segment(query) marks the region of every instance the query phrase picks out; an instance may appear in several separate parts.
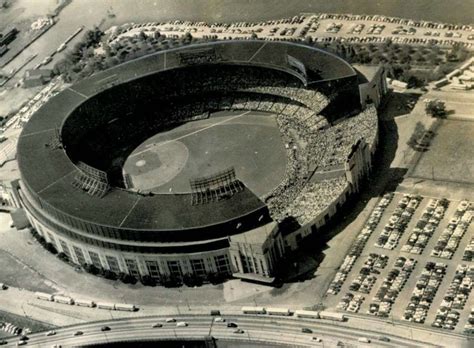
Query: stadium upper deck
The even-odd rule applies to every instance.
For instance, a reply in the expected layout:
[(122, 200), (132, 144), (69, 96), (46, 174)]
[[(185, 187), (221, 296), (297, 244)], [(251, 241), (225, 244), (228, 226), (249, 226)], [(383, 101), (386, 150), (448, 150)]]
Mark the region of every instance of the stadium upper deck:
[(227, 199), (202, 205), (190, 206), (191, 197), (185, 194), (177, 195), (171, 194), (147, 196), (113, 187), (103, 198), (91, 196), (74, 188), (71, 183), (78, 169), (63, 149), (54, 149), (55, 138), (68, 118), (79, 106), (106, 89), (164, 71), (186, 66), (209, 64), (247, 65), (274, 69), (286, 72), (298, 78), (307, 86), (325, 84), (330, 86), (332, 81), (349, 79), (356, 82), (356, 72), (348, 63), (337, 57), (324, 51), (294, 43), (250, 41), (229, 41), (194, 45), (170, 50), (147, 56), (118, 66), (85, 79), (54, 97), (39, 110), (25, 127), (19, 140), (18, 157), (25, 195), (37, 214), (46, 214), (49, 219), (53, 218), (55, 222), (96, 235), (123, 240), (144, 240), (160, 242), (208, 240), (246, 231), (268, 222), (270, 218), (266, 205), (247, 188)]

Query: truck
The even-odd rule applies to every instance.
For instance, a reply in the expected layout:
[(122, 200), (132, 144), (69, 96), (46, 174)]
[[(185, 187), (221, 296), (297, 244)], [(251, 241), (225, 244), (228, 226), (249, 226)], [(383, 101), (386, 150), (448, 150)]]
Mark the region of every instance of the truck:
[(115, 310), (115, 304), (111, 303), (101, 302), (97, 302), (97, 308), (102, 309)]
[(74, 300), (70, 297), (65, 296), (55, 295), (54, 297), (54, 301), (58, 303), (73, 305), (74, 304)]
[(74, 301), (77, 306), (87, 307), (91, 307), (89, 308), (95, 307), (96, 304), (93, 301), (89, 300), (82, 299), (78, 299)]
[(138, 309), (135, 305), (131, 304), (115, 304), (115, 308), (116, 310), (125, 311), (129, 311), (133, 312), (138, 310)]
[(319, 312), (320, 318), (323, 319), (338, 321), (346, 321), (346, 319), (347, 319), (345, 315), (338, 313), (324, 311), (320, 311), (322, 312)]
[(255, 307), (245, 306), (243, 307), (242, 308), (242, 312), (245, 314), (265, 314), (266, 312), (265, 308), (263, 307)]
[(267, 308), (266, 311), (267, 314), (270, 315), (288, 316), (292, 315), (291, 314), (291, 311), (287, 308)]
[(299, 318), (303, 318), (318, 319), (320, 318), (319, 312), (317, 311), (300, 310), (296, 310), (295, 312), (295, 316)]
[(36, 298), (43, 300), (50, 301), (54, 301), (54, 297), (53, 295), (41, 292), (36, 292), (35, 295)]

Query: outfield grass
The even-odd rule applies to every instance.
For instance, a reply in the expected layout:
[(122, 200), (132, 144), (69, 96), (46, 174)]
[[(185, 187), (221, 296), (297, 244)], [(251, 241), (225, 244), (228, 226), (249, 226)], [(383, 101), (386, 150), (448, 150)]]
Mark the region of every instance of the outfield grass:
[[(0, 310), (0, 322), (11, 323), (18, 327), (25, 328), (29, 328), (33, 333), (36, 332), (48, 330), (55, 327), (52, 325), (35, 320), (21, 316), (15, 314)], [(0, 337), (4, 337), (11, 336), (11, 334), (0, 330)]]
[(444, 120), (436, 132), (428, 151), (422, 154), (413, 171), (411, 176), (434, 180), (468, 183), (474, 183), (474, 148), (473, 144), (474, 126), (474, 122), (453, 120)]
[[(286, 155), (283, 143), (274, 116), (239, 112), (219, 112), (218, 116), (205, 120), (190, 122), (165, 133), (161, 133), (149, 139), (138, 147), (126, 161), (124, 169), (132, 175), (132, 179), (135, 185), (150, 188), (154, 191), (163, 193), (170, 192), (170, 187), (174, 193), (190, 191), (189, 179), (210, 175), (232, 166), (235, 168), (238, 179), (242, 181), (258, 196), (264, 195), (280, 183), (284, 176), (286, 164)], [(170, 141), (179, 142), (187, 148), (188, 156), (184, 156), (181, 151), (173, 151), (181, 147), (168, 146)], [(145, 160), (147, 164), (141, 166), (139, 171), (135, 164), (140, 160)], [(164, 182), (162, 178), (168, 178), (170, 171), (176, 174)], [(155, 156), (163, 157), (157, 162)]]

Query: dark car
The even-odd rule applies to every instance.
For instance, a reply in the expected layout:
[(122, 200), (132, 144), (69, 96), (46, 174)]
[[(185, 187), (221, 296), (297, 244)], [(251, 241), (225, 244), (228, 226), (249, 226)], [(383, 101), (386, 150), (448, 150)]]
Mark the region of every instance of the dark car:
[(102, 326), (104, 327), (101, 327), (101, 331), (110, 331), (111, 330), (110, 327), (106, 326)]
[(301, 329), (302, 333), (312, 333), (312, 330), (308, 328), (303, 328)]
[(78, 336), (83, 335), (83, 332), (81, 331), (76, 331), (74, 334), (74, 336)]
[(232, 328), (237, 328), (238, 326), (237, 324), (233, 322), (229, 322), (228, 324), (227, 322), (227, 327)]
[(240, 329), (238, 329), (234, 331), (234, 333), (241, 334), (245, 333), (244, 332), (244, 330)]

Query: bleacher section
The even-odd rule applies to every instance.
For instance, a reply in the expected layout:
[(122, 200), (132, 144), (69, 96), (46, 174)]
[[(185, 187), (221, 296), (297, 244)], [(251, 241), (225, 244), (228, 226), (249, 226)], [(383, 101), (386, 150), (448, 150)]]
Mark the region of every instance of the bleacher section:
[(80, 161), (77, 165), (77, 172), (72, 183), (74, 187), (82, 190), (92, 196), (101, 197), (105, 196), (108, 191), (110, 187), (108, 183), (107, 174), (104, 172), (96, 169)]
[[(345, 178), (334, 178), (320, 182), (309, 181), (313, 173), (342, 169), (354, 143), (363, 137), (370, 145), (374, 142), (377, 132), (377, 115), (374, 108), (370, 108), (355, 116), (343, 120), (332, 126), (322, 114), (332, 99), (315, 89), (305, 89), (299, 80), (284, 73), (267, 69), (243, 66), (202, 67), (191, 72), (185, 68), (174, 71), (167, 71), (136, 84), (132, 83), (123, 92), (118, 85), (113, 94), (105, 95), (105, 103), (92, 103), (90, 108), (79, 108), (78, 118), (85, 122), (98, 123), (93, 116), (100, 114), (103, 119), (102, 125), (94, 127), (91, 139), (81, 140), (77, 155), (90, 154), (91, 165), (103, 165), (114, 185), (118, 177), (119, 186), (130, 186), (131, 182), (125, 182), (121, 172), (121, 163), (114, 158), (127, 158), (126, 154), (117, 153), (117, 149), (126, 152), (158, 132), (171, 126), (208, 117), (212, 112), (222, 110), (247, 110), (274, 113), (287, 151), (287, 162), (285, 178), (273, 191), (263, 197), (273, 217), (279, 222), (291, 213), (301, 221), (309, 221), (325, 207), (344, 186)], [(236, 181), (217, 188), (198, 190), (194, 184), (192, 204), (200, 204), (220, 199), (240, 187)], [(102, 192), (98, 181), (82, 175), (76, 181), (89, 192)], [(115, 105), (109, 101), (120, 100), (121, 93), (130, 102), (126, 105)], [(74, 149), (73, 142), (69, 141), (70, 147), (68, 151), (74, 158)], [(169, 81), (175, 84), (170, 89)]]
[(190, 180), (190, 185), (192, 193), (192, 205), (204, 204), (214, 202), (231, 197), (233, 194), (240, 192), (244, 189), (244, 185), (236, 178), (235, 170), (233, 167), (209, 176)]

